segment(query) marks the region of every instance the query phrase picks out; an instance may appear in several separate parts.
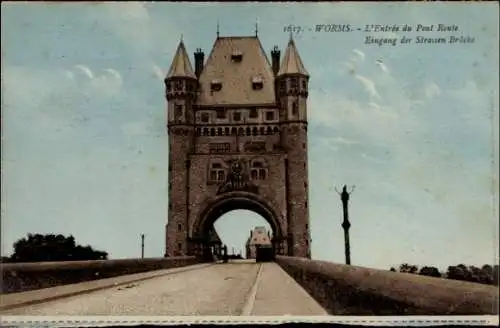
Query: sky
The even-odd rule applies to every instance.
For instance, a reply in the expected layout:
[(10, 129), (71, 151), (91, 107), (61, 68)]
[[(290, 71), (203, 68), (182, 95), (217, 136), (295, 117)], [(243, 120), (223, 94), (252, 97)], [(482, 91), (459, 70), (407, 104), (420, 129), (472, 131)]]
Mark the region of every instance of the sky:
[[(109, 252), (111, 258), (140, 257), (140, 234), (145, 233), (145, 257), (164, 256), (167, 201), (168, 138), (166, 132), (164, 86), (162, 81), (182, 36), (192, 62), (195, 48), (203, 48), (207, 57), (216, 38), (216, 25), (219, 20), (221, 36), (252, 36), (257, 20), (259, 37), (268, 55), (275, 44), (283, 51), (290, 36), (283, 28), (291, 24), (305, 29), (293, 36), (302, 59), (311, 76), (308, 105), (309, 125), (309, 200), (313, 259), (344, 263), (341, 201), (334, 188), (355, 185), (350, 202), (350, 235), (352, 264), (384, 269), (404, 263), (442, 267), (463, 263), (473, 265), (498, 262), (498, 86), (498, 3), (331, 3), (309, 4), (272, 3), (218, 4), (192, 3), (2, 3), (1, 19), (2, 47), (2, 255), (12, 254), (12, 243), (29, 233), (57, 233), (74, 235), (78, 243)], [(267, 224), (259, 215), (246, 211), (234, 211), (221, 216), (215, 227), (229, 249), (242, 250), (251, 228)], [(367, 24), (458, 25), (458, 32), (314, 32), (315, 25), (336, 23), (362, 28)], [(451, 36), (473, 36), (473, 44), (365, 44), (365, 37), (390, 38)]]

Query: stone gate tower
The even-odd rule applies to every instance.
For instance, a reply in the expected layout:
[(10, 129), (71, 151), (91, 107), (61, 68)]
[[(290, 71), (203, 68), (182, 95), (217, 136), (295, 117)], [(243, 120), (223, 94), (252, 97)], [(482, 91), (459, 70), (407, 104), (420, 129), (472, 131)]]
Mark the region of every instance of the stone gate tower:
[(247, 209), (256, 212), (269, 222), (273, 231), (273, 243), (277, 253), (291, 256), (310, 257), (310, 245), (308, 195), (307, 130), (307, 103), (309, 76), (297, 51), (294, 40), (290, 38), (282, 60), (277, 46), (272, 50), (270, 63), (257, 36), (249, 37), (218, 37), (206, 61), (202, 50), (198, 48), (194, 55), (194, 72), (184, 44), (180, 42), (165, 81), (166, 90), (169, 146), (168, 182), (169, 188), (168, 218), (166, 230), (166, 256), (195, 255), (206, 254), (209, 248), (209, 235), (215, 221), (226, 212), (236, 209)]

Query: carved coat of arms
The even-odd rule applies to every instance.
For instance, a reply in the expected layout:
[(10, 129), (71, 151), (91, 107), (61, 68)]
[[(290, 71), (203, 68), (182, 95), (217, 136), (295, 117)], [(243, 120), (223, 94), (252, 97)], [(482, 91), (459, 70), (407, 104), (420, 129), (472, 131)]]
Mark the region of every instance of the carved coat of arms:
[(246, 191), (256, 193), (258, 192), (258, 187), (251, 183), (249, 179), (249, 176), (246, 171), (244, 161), (240, 159), (230, 161), (230, 171), (227, 176), (226, 181), (223, 182), (218, 189), (218, 194), (233, 191)]

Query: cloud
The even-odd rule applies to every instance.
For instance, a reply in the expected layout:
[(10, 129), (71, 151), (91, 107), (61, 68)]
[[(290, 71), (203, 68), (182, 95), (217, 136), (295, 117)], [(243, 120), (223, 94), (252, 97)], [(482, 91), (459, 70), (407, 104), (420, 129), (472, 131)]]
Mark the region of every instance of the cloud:
[[(390, 156), (406, 160), (407, 153), (418, 144), (422, 142), (422, 134), (429, 129), (427, 117), (431, 109), (422, 110), (429, 100), (424, 93), (415, 96), (409, 92), (416, 87), (407, 83), (390, 74), (386, 65), (379, 60), (376, 64), (388, 74), (376, 74), (372, 67), (367, 66), (361, 67), (360, 71), (352, 74), (356, 80), (371, 97), (367, 101), (359, 97), (359, 92), (351, 85), (345, 84), (337, 88), (336, 93), (326, 93), (315, 90), (310, 91), (310, 106), (315, 109), (311, 119), (311, 124), (328, 128), (331, 134), (324, 132), (321, 138), (328, 139), (330, 144), (336, 147), (348, 144), (345, 140), (356, 140), (358, 146), (367, 147), (362, 151), (366, 156), (358, 155), (374, 163), (381, 163), (388, 160), (381, 158), (379, 152), (385, 149)], [(345, 68), (354, 69), (356, 65), (352, 59), (341, 63)], [(370, 155), (370, 147), (379, 149), (374, 155)], [(403, 162), (393, 165), (406, 165)], [(365, 60), (370, 58), (365, 54)], [(415, 160), (419, 162), (420, 158)]]
[[(489, 136), (488, 108), (498, 108), (496, 103), (489, 103), (489, 91), (480, 89), (473, 81), (466, 82), (461, 87), (445, 92), (434, 83), (411, 84), (388, 74), (369, 76), (369, 66), (366, 71), (357, 73), (372, 82), (382, 99), (366, 101), (350, 94), (348, 85), (339, 86), (334, 94), (322, 93), (312, 90), (310, 104), (315, 110), (311, 123), (329, 127), (320, 137), (315, 136), (315, 140), (321, 140), (321, 152), (316, 148), (310, 149), (314, 157), (311, 164), (319, 174), (327, 176), (319, 178), (315, 190), (321, 189), (323, 181), (346, 181), (360, 186), (356, 200), (362, 205), (353, 210), (352, 217), (383, 217), (390, 221), (398, 219), (404, 222), (407, 233), (404, 239), (398, 242), (417, 249), (415, 245), (421, 245), (411, 236), (423, 234), (426, 226), (438, 218), (450, 228), (446, 231), (434, 232), (426, 235), (429, 240), (436, 238), (447, 238), (449, 245), (462, 242), (459, 237), (464, 229), (471, 231), (471, 243), (482, 249), (488, 249), (490, 241), (483, 242), (484, 231), (493, 231), (495, 222), (488, 196), (492, 184), (499, 184), (496, 176), (475, 148), (484, 148)], [(331, 163), (322, 157), (326, 152), (335, 153), (335, 173), (328, 170)], [(419, 246), (418, 252), (430, 254), (432, 246)], [(355, 146), (342, 143), (343, 139), (359, 141)], [(411, 89), (422, 90), (418, 94), (410, 96)], [(459, 117), (469, 114), (469, 119), (463, 121)], [(378, 190), (382, 190), (383, 199), (379, 200)], [(378, 201), (388, 207), (378, 207)], [(386, 222), (383, 227), (389, 228), (391, 224)], [(319, 195), (316, 202), (321, 203)], [(429, 93), (435, 97), (429, 99)], [(313, 179), (318, 178), (312, 172)], [(314, 129), (312, 133), (319, 133)]]
[(70, 79), (71, 80), (75, 79), (74, 78), (74, 73), (68, 70), (63, 70), (63, 72), (66, 78)]
[[(123, 81), (119, 72), (112, 68), (108, 68), (95, 74), (87, 65), (77, 65), (69, 69), (37, 69), (24, 67), (8, 66), (2, 68), (5, 80), (4, 87), (6, 108), (16, 108), (15, 112), (8, 112), (9, 122), (22, 121), (20, 122), (36, 121), (39, 127), (51, 131), (50, 135), (57, 131), (73, 129), (90, 120), (109, 115), (120, 106), (118, 102), (122, 98), (127, 98), (129, 94), (123, 93)], [(83, 78), (77, 79), (78, 75)]]
[[(406, 121), (412, 118), (405, 118), (405, 122), (401, 122), (397, 113), (393, 113), (392, 108), (385, 106), (376, 107), (363, 102), (359, 100), (351, 99), (341, 92), (328, 94), (318, 92), (313, 89), (310, 93), (311, 97), (310, 104), (311, 108), (315, 108), (315, 111), (311, 118), (311, 124), (318, 127), (323, 127), (328, 130), (318, 137), (328, 139), (336, 146), (347, 143), (347, 140), (353, 140), (368, 147), (382, 145), (385, 147), (390, 147), (395, 144), (403, 141), (404, 130), (407, 126)], [(312, 133), (320, 133), (316, 131)]]
[[(104, 69), (100, 75), (95, 75), (93, 71), (88, 67), (84, 65), (75, 65), (75, 69), (80, 72), (84, 74), (88, 79), (89, 85), (94, 85), (98, 87), (104, 87), (108, 84), (117, 85), (121, 85), (123, 82), (121, 75), (117, 70), (110, 68)], [(72, 79), (74, 76), (73, 72), (68, 70), (64, 70), (68, 78)]]
[(84, 92), (90, 88), (98, 92), (107, 92), (111, 89), (118, 91), (121, 87), (123, 83), (123, 80), (120, 73), (116, 70), (111, 68), (107, 68), (103, 70), (97, 76), (89, 67), (82, 65), (76, 65), (75, 68), (79, 71), (83, 73), (89, 78), (83, 86), (83, 90)]
[(379, 159), (373, 156), (369, 155), (368, 154), (363, 152), (359, 155), (364, 159), (369, 162), (380, 164), (382, 163), (386, 163), (389, 161)]
[(337, 138), (333, 138), (332, 141), (333, 143), (345, 145), (354, 145), (359, 144), (359, 142), (354, 140), (347, 139), (342, 137), (335, 137)]
[(156, 65), (153, 65), (152, 68), (152, 72), (154, 76), (160, 80), (162, 80), (164, 79), (166, 75), (161, 68)]
[(104, 73), (95, 77), (88, 86), (88, 90), (92, 90), (92, 92), (96, 92), (102, 94), (115, 95), (121, 92), (123, 81), (122, 77), (121, 77), (120, 73), (113, 69), (108, 68), (102, 71)]
[(357, 80), (363, 85), (365, 89), (370, 95), (371, 96), (378, 99), (382, 99), (381, 98), (377, 91), (374, 81), (373, 81), (366, 77), (362, 76), (358, 74), (355, 74), (354, 76), (356, 80)]
[(434, 83), (431, 83), (427, 85), (425, 89), (425, 94), (427, 98), (431, 99), (436, 97), (440, 95), (441, 94), (441, 90), (438, 85)]
[(83, 65), (75, 65), (75, 68), (79, 71), (85, 75), (91, 80), (94, 78), (94, 75), (90, 68), (87, 67)]
[[(459, 100), (459, 101), (472, 108), (478, 105), (478, 101), (480, 101), (482, 106), (489, 102), (488, 94), (490, 90), (483, 90), (478, 87), (476, 83), (472, 80), (467, 80), (469, 81), (464, 82), (464, 85), (454, 89), (449, 90), (448, 93), (454, 98)], [(498, 94), (498, 92), (494, 91), (493, 94)]]
[(348, 59), (350, 60), (341, 63), (342, 68), (344, 69), (341, 69), (340, 73), (347, 73), (351, 75), (354, 75), (356, 71), (358, 62), (363, 62), (365, 58), (365, 54), (361, 51), (357, 49), (353, 49), (352, 51), (353, 55)]
[(342, 62), (341, 64), (342, 68), (340, 69), (340, 73), (343, 74), (348, 73), (346, 74), (353, 75), (354, 75), (356, 71), (356, 67), (354, 63), (351, 61), (347, 61), (349, 62)]
[(383, 72), (388, 73), (389, 73), (389, 69), (388, 68), (382, 60), (383, 59), (378, 59), (376, 62), (377, 65), (381, 68)]
[(121, 82), (122, 80), (122, 78), (119, 72), (113, 69), (109, 68), (107, 69), (104, 70), (104, 71), (109, 74), (115, 79), (116, 79), (116, 80)]
[(358, 55), (358, 58), (362, 60), (363, 62), (365, 58), (365, 54), (361, 51), (357, 49), (353, 49), (352, 51), (357, 55)]

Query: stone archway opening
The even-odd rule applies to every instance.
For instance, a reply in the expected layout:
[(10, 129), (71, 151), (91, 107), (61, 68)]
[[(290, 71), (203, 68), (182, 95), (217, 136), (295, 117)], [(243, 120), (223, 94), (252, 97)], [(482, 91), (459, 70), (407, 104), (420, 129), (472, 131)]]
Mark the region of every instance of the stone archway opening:
[[(251, 259), (255, 258), (254, 244), (259, 243), (265, 243), (268, 237), (270, 242), (274, 234), (270, 223), (262, 216), (250, 210), (233, 210), (219, 217), (214, 224), (214, 228), (223, 245), (227, 245), (229, 254), (240, 255), (242, 258)], [(256, 228), (262, 229), (265, 235), (258, 240), (254, 240), (258, 237), (252, 235)]]
[[(284, 233), (284, 228), (277, 214), (264, 202), (253, 196), (245, 194), (236, 194), (222, 197), (208, 205), (201, 213), (198, 219), (192, 226), (189, 241), (189, 253), (192, 255), (202, 256), (207, 258), (211, 258), (214, 252), (221, 254), (221, 250), (224, 245), (221, 241), (214, 240), (214, 231), (216, 231), (216, 223), (228, 214), (236, 224), (232, 226), (241, 227), (237, 230), (243, 235), (247, 235), (243, 242), (247, 241), (251, 229), (255, 228), (255, 222), (260, 223), (264, 222), (263, 226), (268, 228), (269, 233), (273, 250), (277, 254), (284, 254), (286, 247), (286, 240)], [(250, 216), (255, 218), (252, 221), (244, 220)], [(231, 253), (232, 249), (227, 249), (227, 253)], [(237, 215), (243, 211), (245, 215)], [(222, 219), (221, 223), (228, 219)]]

